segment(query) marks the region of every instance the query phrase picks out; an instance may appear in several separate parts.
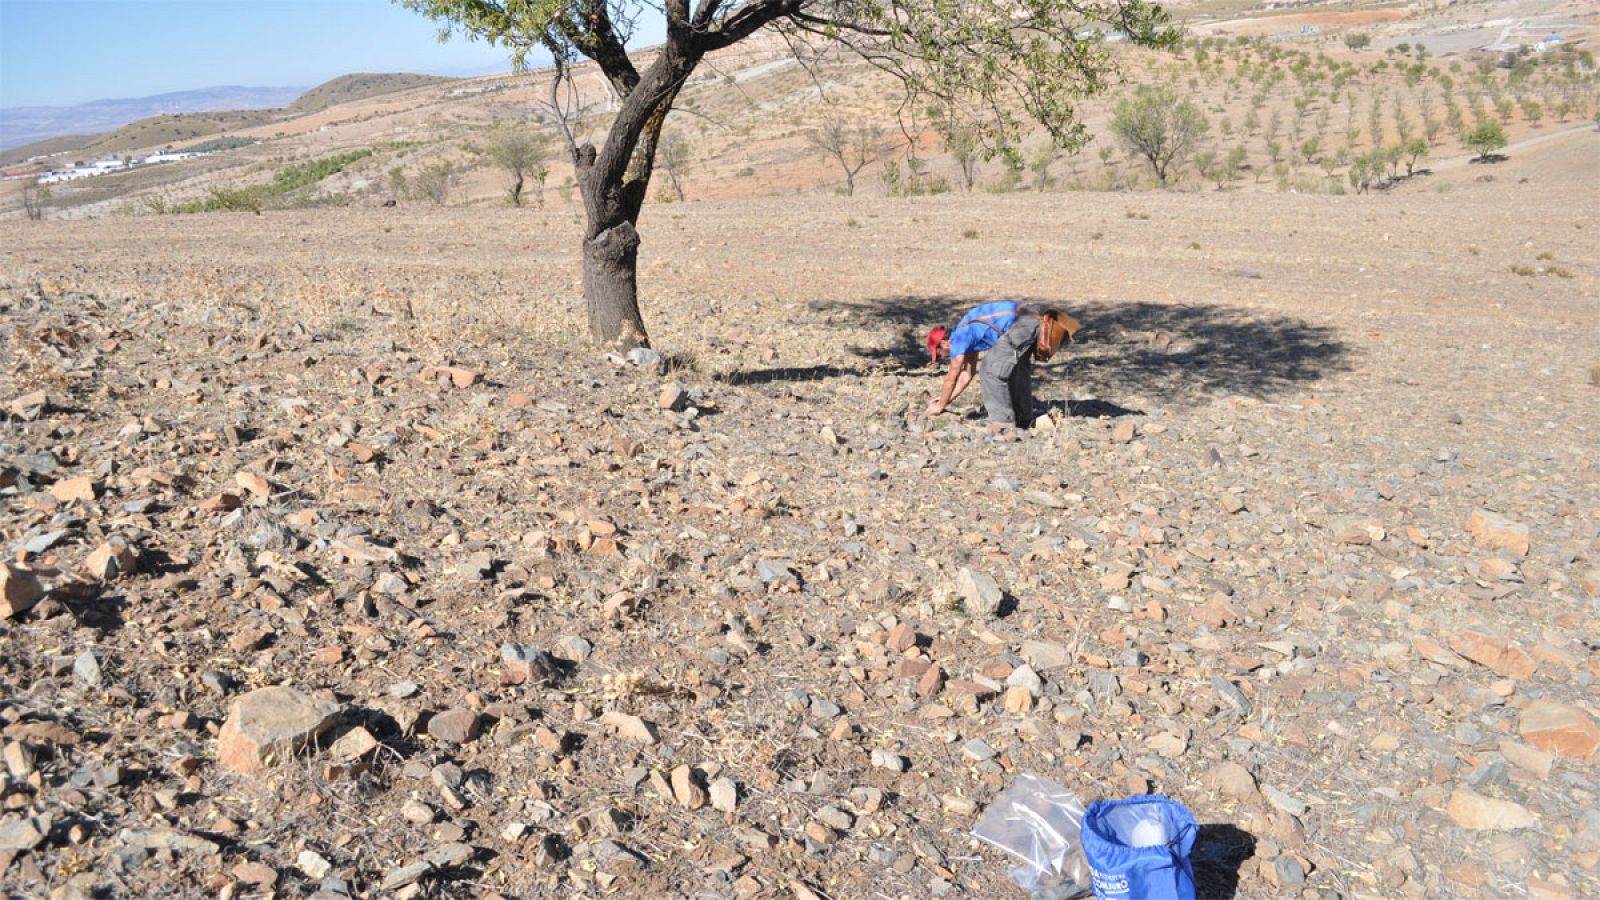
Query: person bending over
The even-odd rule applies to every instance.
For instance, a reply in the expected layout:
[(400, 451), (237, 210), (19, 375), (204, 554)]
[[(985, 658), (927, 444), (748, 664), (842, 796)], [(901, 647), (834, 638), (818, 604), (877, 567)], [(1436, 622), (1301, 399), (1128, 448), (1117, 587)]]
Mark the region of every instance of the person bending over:
[(1027, 428), (1033, 419), (1032, 361), (1049, 361), (1064, 338), (1070, 341), (1081, 326), (1075, 319), (1051, 308), (1040, 310), (1012, 301), (997, 301), (977, 307), (965, 315), (953, 329), (934, 327), (926, 338), (932, 364), (945, 355), (950, 361), (939, 395), (931, 401), (926, 411), (931, 417), (943, 413), (976, 376), (980, 382), (985, 410), (991, 423)]

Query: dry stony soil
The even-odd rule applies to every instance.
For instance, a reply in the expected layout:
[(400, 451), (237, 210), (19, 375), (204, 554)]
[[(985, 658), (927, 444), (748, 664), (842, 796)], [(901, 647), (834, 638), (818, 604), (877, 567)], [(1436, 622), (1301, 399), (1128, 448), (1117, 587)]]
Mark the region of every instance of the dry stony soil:
[[(6, 556), (0, 643), (0, 889), (10, 896), (388, 896), (1013, 897), (1005, 856), (970, 837), (986, 805), (1018, 774), (1037, 773), (1089, 800), (1158, 791), (1184, 802), (1203, 824), (1193, 856), (1205, 897), (1600, 896), (1600, 373), (1600, 229), (1593, 191), (1600, 134), (1574, 133), (1383, 196), (1210, 193), (760, 199), (650, 207), (643, 225), (642, 295), (666, 372), (597, 355), (583, 336), (574, 220), (568, 210), (357, 209), (4, 223), (0, 237), (0, 531)], [(959, 416), (921, 416), (938, 374), (919, 354), (918, 332), (994, 295), (1049, 301), (1085, 321), (1079, 344), (1040, 371), (1041, 427), (1019, 436), (990, 436), (966, 396)]]

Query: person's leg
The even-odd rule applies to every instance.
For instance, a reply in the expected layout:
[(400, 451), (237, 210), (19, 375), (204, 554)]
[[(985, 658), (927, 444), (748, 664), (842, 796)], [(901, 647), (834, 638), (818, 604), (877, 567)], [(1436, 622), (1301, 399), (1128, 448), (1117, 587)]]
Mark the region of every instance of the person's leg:
[(1017, 364), (1007, 384), (1010, 402), (1013, 411), (1015, 424), (1019, 428), (1029, 428), (1033, 420), (1033, 397), (1031, 383), (1032, 357), (1030, 353)]
[(1012, 395), (1008, 379), (989, 367), (980, 365), (979, 378), (985, 409), (990, 423), (1012, 425), (1016, 424), (1016, 413), (1012, 405)]

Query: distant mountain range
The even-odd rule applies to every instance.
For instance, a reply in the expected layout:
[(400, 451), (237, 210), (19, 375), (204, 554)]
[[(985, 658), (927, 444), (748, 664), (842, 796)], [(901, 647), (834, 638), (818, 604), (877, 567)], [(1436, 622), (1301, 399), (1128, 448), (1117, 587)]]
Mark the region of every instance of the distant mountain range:
[(107, 131), (138, 120), (162, 114), (274, 108), (285, 107), (306, 91), (306, 87), (266, 87), (218, 86), (138, 98), (106, 99), (65, 107), (39, 106), (0, 108), (0, 150), (63, 135), (86, 135)]

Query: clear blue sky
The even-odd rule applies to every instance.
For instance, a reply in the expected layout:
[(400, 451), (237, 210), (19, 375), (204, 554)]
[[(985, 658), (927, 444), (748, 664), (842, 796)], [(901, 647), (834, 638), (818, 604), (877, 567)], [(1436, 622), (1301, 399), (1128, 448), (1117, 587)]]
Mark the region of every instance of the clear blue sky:
[(349, 72), (409, 72), (445, 75), (467, 75), (510, 70), (506, 51), (457, 37), (440, 45), (434, 22), (385, 0), (0, 0), (0, 106), (60, 106), (100, 99), (127, 98), (220, 85), (309, 87)]

